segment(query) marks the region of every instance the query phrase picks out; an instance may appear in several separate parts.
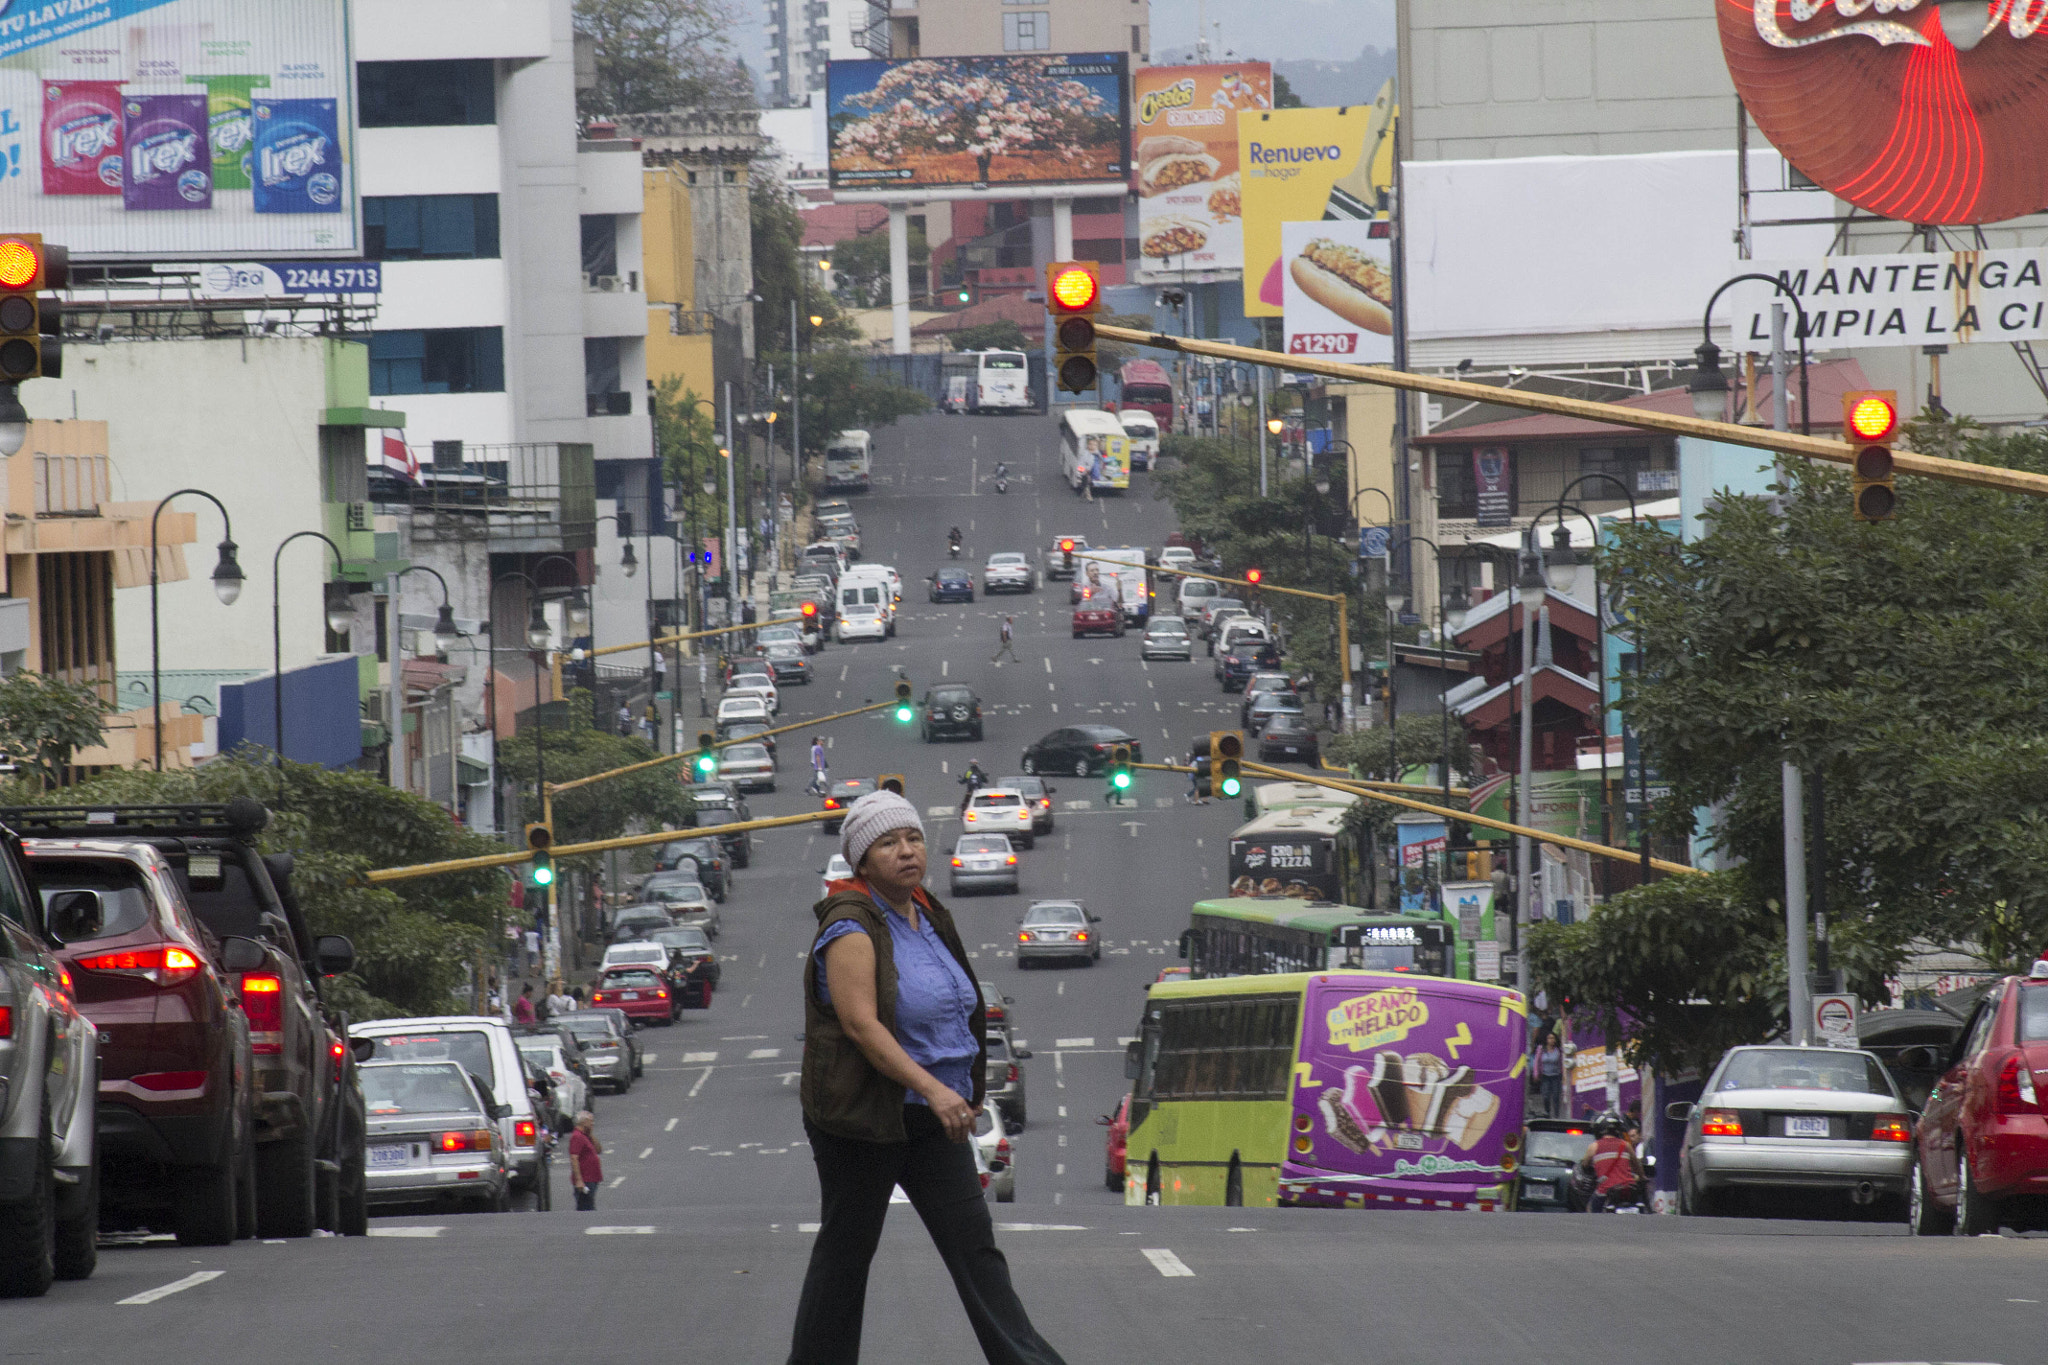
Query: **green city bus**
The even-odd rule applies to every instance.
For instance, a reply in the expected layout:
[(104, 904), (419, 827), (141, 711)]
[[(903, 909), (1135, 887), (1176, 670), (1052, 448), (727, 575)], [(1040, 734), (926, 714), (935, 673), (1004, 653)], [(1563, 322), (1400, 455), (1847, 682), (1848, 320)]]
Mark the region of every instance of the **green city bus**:
[(1180, 951), (1189, 962), (1191, 978), (1198, 979), (1333, 969), (1350, 969), (1449, 977), (1458, 975), (1454, 923), (1429, 915), (1380, 913), (1345, 905), (1276, 896), (1219, 898), (1196, 903)]
[(1384, 972), (1320, 971), (1155, 983), (1149, 990), (1139, 1037), (1127, 1047), (1126, 1074), (1133, 1083), (1126, 1145), (1125, 1203), (1164, 1204), (1495, 1209), (1509, 1208), (1521, 1153), (1526, 1063), (1526, 1004), (1516, 991), (1481, 983)]

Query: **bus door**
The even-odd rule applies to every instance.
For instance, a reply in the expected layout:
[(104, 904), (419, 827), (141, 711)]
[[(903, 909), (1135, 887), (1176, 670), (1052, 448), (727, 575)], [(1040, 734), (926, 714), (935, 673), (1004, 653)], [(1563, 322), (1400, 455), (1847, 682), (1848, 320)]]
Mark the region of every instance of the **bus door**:
[(1468, 1194), (1509, 1181), (1520, 1149), (1525, 1079), (1521, 1074), (1526, 1028), (1520, 997), (1510, 992), (1454, 987), (1390, 976), (1339, 974), (1310, 981), (1301, 1055), (1293, 1101), (1291, 1164), (1383, 1180), (1449, 1182)]

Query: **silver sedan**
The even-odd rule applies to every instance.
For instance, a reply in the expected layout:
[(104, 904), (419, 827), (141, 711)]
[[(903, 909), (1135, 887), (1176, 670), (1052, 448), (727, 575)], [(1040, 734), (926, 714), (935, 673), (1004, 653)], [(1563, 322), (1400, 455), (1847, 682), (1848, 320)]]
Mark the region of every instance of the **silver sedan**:
[(504, 1212), (509, 1206), (510, 1168), (494, 1119), (502, 1110), (462, 1066), (452, 1061), (372, 1062), (358, 1068), (368, 1116), (366, 1193), (370, 1204), (451, 1203), (482, 1211)]
[(1185, 622), (1181, 617), (1153, 617), (1145, 631), (1141, 648), (1141, 659), (1179, 659), (1185, 661), (1192, 659), (1192, 643)]
[(956, 895), (968, 890), (988, 890), (1014, 892), (1018, 891), (1018, 859), (1006, 834), (968, 834), (959, 838), (951, 856), (951, 890)]
[(1730, 1050), (1711, 1074), (1698, 1103), (1669, 1105), (1668, 1117), (1687, 1122), (1679, 1173), (1681, 1211), (1694, 1214), (1719, 1213), (1731, 1192), (1746, 1189), (1813, 1189), (1839, 1191), (1861, 1206), (1883, 1198), (1902, 1213), (1914, 1156), (1912, 1119), (1884, 1065), (1874, 1054), (1858, 1050), (1752, 1045)]
[(1032, 903), (1020, 923), (1016, 952), (1020, 969), (1032, 961), (1061, 960), (1078, 961), (1091, 966), (1100, 959), (1102, 951), (1100, 938), (1093, 927), (1100, 922), (1099, 917), (1089, 913), (1081, 902), (1072, 900), (1051, 900)]

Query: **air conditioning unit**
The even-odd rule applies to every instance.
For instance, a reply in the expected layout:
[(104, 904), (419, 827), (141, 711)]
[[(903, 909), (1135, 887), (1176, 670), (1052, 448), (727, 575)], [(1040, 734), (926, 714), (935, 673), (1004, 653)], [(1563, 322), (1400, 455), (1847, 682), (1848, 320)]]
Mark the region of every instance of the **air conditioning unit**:
[(620, 278), (615, 275), (593, 275), (591, 279), (592, 287), (599, 292), (620, 292)]

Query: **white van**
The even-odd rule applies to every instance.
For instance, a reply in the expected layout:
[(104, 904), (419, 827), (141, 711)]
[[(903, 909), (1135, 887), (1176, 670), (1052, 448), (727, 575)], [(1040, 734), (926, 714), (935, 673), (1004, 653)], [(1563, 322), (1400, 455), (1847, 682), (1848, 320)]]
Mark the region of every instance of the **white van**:
[(1127, 407), (1116, 415), (1130, 440), (1130, 463), (1133, 470), (1142, 469), (1150, 472), (1156, 467), (1160, 444), (1160, 434), (1156, 419), (1148, 410)]
[[(351, 1025), (350, 1036), (375, 1044), (370, 1061), (455, 1061), (481, 1080), (501, 1110), (495, 1119), (505, 1149), (511, 1154), (514, 1188), (541, 1191), (539, 1208), (548, 1208), (548, 1159), (539, 1132), (545, 1119), (534, 1107), (526, 1085), (524, 1065), (510, 1026), (500, 1019), (483, 1016), (438, 1016), (381, 1020)], [(379, 1165), (378, 1147), (373, 1141), (368, 1150), (368, 1166), (373, 1172)]]
[(838, 615), (843, 618), (849, 615), (861, 615), (873, 610), (883, 618), (886, 637), (895, 635), (897, 609), (894, 584), (889, 573), (880, 566), (861, 566), (850, 570), (840, 578), (837, 590)]
[(1181, 581), (1178, 593), (1179, 615), (1190, 620), (1199, 615), (1200, 609), (1207, 600), (1221, 595), (1219, 585), (1209, 580), (1188, 578)]
[(830, 439), (825, 453), (824, 487), (829, 490), (866, 491), (871, 487), (872, 441), (870, 433), (864, 430), (843, 430)]

